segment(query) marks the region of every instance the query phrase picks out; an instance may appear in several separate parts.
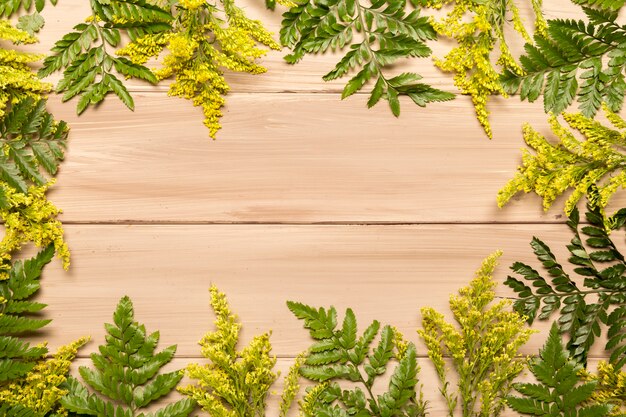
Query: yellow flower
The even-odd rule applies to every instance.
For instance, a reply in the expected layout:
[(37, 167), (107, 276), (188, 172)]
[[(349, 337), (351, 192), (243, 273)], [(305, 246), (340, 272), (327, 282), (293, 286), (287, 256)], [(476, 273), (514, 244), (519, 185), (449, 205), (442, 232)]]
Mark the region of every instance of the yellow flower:
[(28, 194), (21, 193), (4, 182), (0, 181), (0, 189), (4, 194), (6, 201), (6, 205), (0, 209), (0, 215), (5, 225), (5, 234), (0, 244), (0, 258), (3, 262), (0, 271), (0, 278), (7, 278), (8, 269), (10, 265), (11, 253), (18, 250), (27, 242), (31, 242), (40, 248), (54, 243), (57, 256), (62, 259), (64, 269), (69, 268), (69, 260), (70, 256), (68, 247), (63, 238), (64, 233), (61, 222), (55, 218), (61, 212), (45, 196), (48, 189), (55, 181), (51, 180), (47, 185), (30, 187)]
[(517, 174), (498, 193), (498, 204), (501, 208), (518, 192), (533, 192), (542, 197), (544, 210), (548, 210), (559, 195), (572, 188), (572, 192), (565, 205), (565, 212), (570, 213), (591, 185), (597, 185), (599, 193), (599, 208), (605, 207), (611, 197), (618, 188), (626, 186), (626, 177), (623, 173), (623, 167), (626, 162), (626, 156), (620, 151), (626, 142), (626, 122), (617, 115), (605, 109), (607, 117), (615, 129), (603, 125), (599, 122), (579, 114), (562, 114), (563, 118), (571, 128), (580, 132), (585, 138), (584, 142), (577, 139), (571, 131), (559, 123), (555, 116), (550, 117), (550, 127), (559, 140), (557, 144), (551, 143), (541, 134), (528, 125), (523, 126), (523, 137), (528, 146), (535, 151), (535, 155), (525, 151)]
[[(450, 297), (450, 307), (458, 326), (448, 323), (442, 314), (430, 308), (422, 308), (422, 329), (418, 331), (427, 346), (429, 357), (434, 365), (441, 383), (441, 392), (447, 404), (450, 415), (454, 415), (457, 404), (460, 400), (462, 416), (499, 416), (504, 404), (504, 397), (510, 389), (512, 380), (524, 369), (524, 359), (518, 357), (519, 348), (527, 342), (533, 332), (525, 326), (525, 318), (510, 310), (510, 302), (506, 300), (494, 303), (496, 283), (492, 279), (493, 272), (501, 255), (499, 250), (484, 260), (482, 265), (469, 285), (459, 290), (459, 295)], [(458, 375), (458, 391), (453, 392), (447, 375), (449, 371), (444, 360), (445, 355), (451, 357), (453, 368)]]
[(180, 0), (180, 2), (181, 6), (188, 10), (194, 10), (200, 7), (206, 3), (206, 1), (204, 0)]
[[(216, 316), (215, 324), (216, 330), (205, 335), (200, 342), (203, 355), (212, 362), (206, 365), (190, 364), (186, 370), (187, 376), (196, 381), (195, 385), (190, 385), (179, 388), (179, 391), (197, 401), (200, 406), (212, 416), (237, 417), (262, 416), (265, 410), (266, 400), (270, 387), (279, 376), (272, 371), (277, 359), (271, 355), (270, 332), (255, 337), (241, 352), (236, 350), (241, 325), (231, 311), (225, 296), (214, 285), (210, 289), (211, 297), (211, 304)], [(286, 395), (293, 395), (293, 386)]]
[(89, 338), (84, 337), (62, 347), (49, 359), (42, 359), (25, 377), (11, 383), (0, 391), (0, 404), (20, 405), (29, 409), (38, 415), (45, 415), (54, 410), (58, 404), (58, 400), (68, 392), (60, 386), (66, 381), (72, 361), (75, 357), (79, 348), (88, 342)]

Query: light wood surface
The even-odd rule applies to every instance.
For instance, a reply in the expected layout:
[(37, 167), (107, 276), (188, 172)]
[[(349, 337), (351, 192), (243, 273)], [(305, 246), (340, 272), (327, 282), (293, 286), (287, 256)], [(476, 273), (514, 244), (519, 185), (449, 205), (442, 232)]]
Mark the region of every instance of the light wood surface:
[[(274, 354), (283, 357), (293, 356), (307, 347), (310, 341), (302, 325), (285, 306), (288, 299), (316, 306), (335, 306), (340, 313), (352, 306), (363, 329), (374, 319), (397, 326), (409, 340), (417, 342), (416, 330), (420, 324), (419, 308), (429, 305), (449, 315), (448, 296), (469, 283), (483, 258), (499, 249), (504, 251), (496, 277), (502, 283), (513, 261), (522, 259), (539, 268), (528, 244), (534, 234), (553, 247), (553, 251), (565, 264), (566, 246), (572, 235), (561, 225), (533, 225), (532, 232), (527, 225), (122, 225), (71, 225), (66, 227), (69, 242), (75, 253), (70, 273), (61, 273), (58, 260), (49, 268), (44, 279), (42, 300), (48, 304), (47, 313), (54, 320), (40, 336), (54, 347), (81, 336), (91, 328), (95, 343), (82, 353), (93, 351), (102, 340), (102, 323), (109, 320), (119, 299), (126, 294), (134, 300), (137, 318), (153, 329), (160, 328), (164, 344), (178, 344), (178, 354), (187, 357), (198, 356), (197, 341), (212, 328), (213, 316), (209, 306), (208, 289), (212, 283), (225, 292), (244, 326), (242, 335), (244, 344), (255, 335), (272, 329)], [(539, 322), (537, 328), (543, 330), (522, 351), (532, 355), (543, 342), (547, 328)], [(511, 296), (504, 286), (499, 286), (498, 296)], [(594, 356), (603, 355), (599, 345)], [(420, 347), (419, 356), (425, 356), (425, 350)]]
[[(213, 283), (225, 292), (244, 325), (243, 344), (254, 335), (272, 329), (273, 352), (279, 357), (277, 368), (284, 372), (309, 341), (306, 332), (285, 306), (285, 300), (296, 300), (320, 306), (335, 305), (341, 314), (349, 305), (355, 309), (362, 330), (373, 318), (395, 325), (418, 344), (419, 309), (428, 305), (448, 314), (448, 296), (467, 284), (485, 256), (500, 248), (505, 252), (495, 278), (502, 283), (512, 262), (519, 259), (539, 267), (528, 244), (534, 234), (547, 242), (565, 263), (564, 247), (571, 237), (562, 212), (563, 198), (545, 214), (536, 195), (518, 198), (502, 210), (495, 207), (496, 192), (514, 175), (522, 150), (521, 125), (526, 122), (549, 135), (542, 104), (493, 97), (490, 107), (495, 140), (487, 140), (476, 120), (470, 98), (459, 95), (455, 101), (419, 108), (402, 99), (402, 116), (394, 119), (385, 101), (368, 111), (364, 93), (340, 101), (342, 81), (326, 83), (320, 79), (337, 62), (337, 55), (308, 56), (300, 65), (288, 66), (282, 59), (284, 52), (271, 52), (264, 60), (269, 72), (263, 75), (227, 74), (231, 89), (217, 141), (209, 140), (200, 111), (184, 100), (166, 97), (167, 85), (153, 87), (129, 80), (137, 106), (133, 114), (114, 98), (77, 118), (74, 101), (62, 104), (58, 95), (50, 98), (51, 111), (71, 124), (72, 130), (67, 156), (50, 197), (61, 208), (72, 253), (72, 270), (63, 272), (57, 260), (45, 271), (41, 300), (49, 304), (45, 313), (55, 321), (32, 340), (48, 340), (51, 349), (83, 335), (92, 335), (93, 341), (81, 351), (78, 364), (88, 364), (87, 356), (103, 341), (103, 322), (110, 322), (112, 312), (121, 295), (132, 296), (138, 320), (161, 333), (162, 347), (178, 343), (178, 353), (171, 370), (201, 359), (197, 342), (212, 326), (208, 287)], [(30, 49), (45, 52), (56, 40), (89, 14), (87, 1), (66, 0), (45, 11), (47, 22), (39, 44)], [(427, 82), (453, 92), (452, 75), (439, 72), (428, 58), (395, 65), (392, 72), (418, 71)], [(424, 346), (418, 345), (423, 381), (432, 416), (444, 416), (444, 404), (438, 396), (436, 375), (425, 357)], [(248, 13), (278, 32), (281, 14), (265, 11), (262, 0), (239, 0)], [(577, 17), (581, 12), (567, 0), (551, 0), (545, 7), (547, 17)], [(534, 355), (546, 336), (546, 323), (537, 323), (538, 332), (522, 352)], [(453, 44), (445, 41), (431, 44), (436, 56), (442, 56)], [(272, 393), (267, 416), (277, 416), (277, 396)], [(626, 193), (618, 192), (611, 207), (626, 206)], [(605, 356), (599, 344), (592, 353), (594, 363)], [(497, 295), (505, 297), (512, 295), (501, 285)], [(522, 42), (517, 39), (513, 49), (521, 51)], [(527, 6), (521, 14), (531, 16)]]

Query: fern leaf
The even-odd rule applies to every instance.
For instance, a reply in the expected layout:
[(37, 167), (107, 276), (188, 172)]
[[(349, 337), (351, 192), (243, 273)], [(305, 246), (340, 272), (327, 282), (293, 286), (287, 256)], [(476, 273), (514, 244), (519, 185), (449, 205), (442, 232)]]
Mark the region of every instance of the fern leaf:
[(51, 321), (32, 317), (31, 313), (41, 310), (46, 305), (30, 301), (30, 299), (40, 288), (39, 282), (43, 267), (54, 257), (54, 246), (49, 246), (31, 259), (15, 261), (11, 267), (8, 279), (0, 281), (0, 307), (4, 311), (0, 315), (0, 386), (4, 382), (25, 376), (47, 352), (46, 347), (32, 347), (27, 343), (11, 335), (39, 329)]
[(345, 85), (341, 97), (344, 99), (364, 89), (370, 81), (374, 84), (367, 105), (371, 108), (382, 99), (387, 100), (391, 111), (396, 117), (400, 115), (400, 95), (408, 96), (421, 107), (431, 102), (452, 100), (455, 96), (426, 84), (414, 83), (422, 77), (415, 73), (406, 73), (393, 77), (385, 76), (386, 68), (401, 59), (430, 56), (431, 52), (425, 42), (436, 38), (436, 33), (426, 17), (421, 17), (418, 10), (405, 11), (406, 0), (373, 1), (368, 4), (357, 0), (331, 0), (323, 3), (309, 2), (295, 4), (283, 16), (280, 34), (281, 43), (294, 51), (284, 58), (289, 64), (294, 64), (307, 54), (317, 54), (332, 51), (347, 51), (331, 71), (321, 77), (326, 81), (342, 78), (356, 71)]
[(390, 380), (387, 392), (378, 397), (379, 403), (379, 407), (383, 416), (393, 416), (401, 412), (409, 400), (415, 396), (415, 388), (418, 381), (417, 378), (418, 370), (415, 347), (413, 344), (409, 344), (406, 354), (399, 362)]
[(351, 309), (347, 309), (345, 317), (343, 323), (341, 336), (339, 339), (341, 346), (345, 349), (351, 349), (355, 347), (357, 339), (357, 325), (356, 318), (354, 313)]
[[(147, 335), (145, 327), (134, 320), (134, 310), (131, 300), (127, 297), (123, 297), (118, 304), (113, 315), (114, 323), (105, 325), (107, 333), (106, 344), (100, 346), (99, 352), (91, 355), (94, 368), (80, 366), (79, 371), (85, 385), (74, 379), (69, 383), (69, 393), (60, 402), (67, 410), (80, 414), (98, 415), (108, 410), (117, 415), (130, 415), (138, 410), (142, 410), (151, 405), (157, 400), (173, 391), (183, 375), (177, 371), (163, 374), (157, 372), (174, 357), (176, 346), (171, 346), (160, 352), (156, 352), (159, 336), (158, 332)], [(195, 407), (195, 403), (189, 400), (184, 402), (177, 415), (188, 416)], [(90, 394), (89, 387), (100, 394)]]
[(40, 170), (40, 166), (49, 174), (55, 174), (59, 164), (64, 158), (63, 150), (66, 145), (68, 130), (67, 125), (63, 122), (56, 122), (50, 113), (46, 112), (46, 101), (27, 98), (10, 106), (5, 116), (0, 119), (0, 142), (7, 150), (0, 158), (0, 174), (5, 181), (20, 192), (27, 193), (29, 185), (45, 185), (46, 180)]
[[(298, 302), (288, 301), (287, 306), (297, 318), (301, 319), (315, 341), (311, 347), (300, 370), (301, 375), (318, 384), (309, 388), (301, 405), (301, 413), (307, 417), (326, 415), (365, 416), (376, 415), (387, 417), (402, 415), (417, 417), (425, 417), (426, 404), (422, 399), (420, 389), (416, 389), (419, 369), (417, 365), (415, 345), (402, 342), (399, 333), (390, 326), (383, 326), (377, 346), (372, 349), (371, 345), (379, 332), (380, 324), (377, 320), (370, 324), (361, 336), (357, 337), (357, 321), (353, 310), (348, 308), (345, 314), (342, 327), (337, 330), (336, 308), (315, 308)], [(371, 389), (378, 377), (383, 375), (394, 358), (399, 360), (389, 383), (387, 392), (374, 396)], [(367, 394), (358, 387), (354, 387), (354, 383), (361, 384), (365, 387)], [(340, 383), (348, 385), (351, 389), (342, 390)], [(322, 329), (325, 333), (321, 341), (319, 333)], [(400, 350), (402, 354), (394, 354)]]
[(134, 109), (134, 102), (127, 89), (119, 78), (111, 72), (113, 68), (120, 74), (127, 78), (135, 77), (155, 84), (158, 80), (149, 69), (138, 63), (133, 63), (126, 59), (110, 55), (107, 51), (107, 47), (117, 48), (121, 40), (121, 30), (125, 31), (132, 40), (148, 35), (168, 31), (173, 18), (170, 12), (145, 0), (92, 0), (91, 5), (94, 14), (87, 23), (82, 23), (75, 26), (73, 31), (63, 36), (51, 50), (52, 54), (45, 59), (39, 74), (42, 78), (62, 69), (63, 75), (56, 88), (56, 92), (63, 93), (63, 102), (79, 96), (77, 111), (79, 115), (90, 105), (96, 105), (103, 101), (109, 93), (114, 93), (130, 110)]
[(604, 101), (611, 111), (619, 111), (622, 107), (626, 85), (624, 81), (624, 74), (626, 70), (626, 26), (617, 24), (617, 12), (624, 4), (624, 0), (573, 0), (583, 8), (588, 20), (557, 19), (547, 21), (547, 31), (536, 36), (534, 44), (529, 43), (525, 46), (526, 54), (520, 60), (524, 72), (505, 71), (501, 80), (508, 93), (515, 93), (519, 91), (522, 100), (534, 101), (543, 93), (545, 111), (555, 113), (563, 112), (576, 96), (582, 114), (587, 117), (594, 117)]
[(538, 357), (530, 361), (529, 369), (540, 384), (526, 383), (514, 383), (513, 388), (524, 396), (510, 395), (506, 397), (506, 402), (513, 410), (526, 415), (542, 416), (548, 414), (555, 415), (595, 416), (599, 417), (608, 416), (611, 409), (609, 404), (586, 405), (591, 399), (596, 386), (596, 381), (583, 382), (580, 373), (582, 366), (570, 358), (568, 352), (562, 344), (557, 324), (553, 324), (548, 338)]
[(626, 0), (572, 0), (572, 2), (578, 5), (583, 6), (596, 8), (606, 10), (611, 10), (616, 11), (621, 9), (626, 4)]
[[(585, 364), (591, 347), (606, 327), (608, 339), (605, 349), (611, 353), (611, 363), (619, 369), (626, 363), (626, 346), (622, 329), (626, 322), (626, 311), (622, 306), (624, 301), (622, 293), (626, 285), (626, 261), (609, 236), (609, 225), (614, 228), (623, 226), (623, 212), (618, 212), (615, 219), (605, 217), (600, 207), (589, 202), (586, 217), (589, 224), (581, 227), (578, 210), (574, 208), (568, 220), (568, 225), (574, 236), (567, 248), (571, 255), (568, 261), (576, 267), (573, 271), (583, 278), (576, 280), (572, 279), (558, 262), (547, 245), (535, 237), (531, 244), (535, 254), (552, 277), (552, 286), (531, 267), (515, 262), (511, 269), (522, 276), (523, 281), (510, 276), (505, 283), (515, 291), (517, 298), (514, 303), (515, 310), (526, 316), (531, 324), (540, 309), (539, 320), (549, 319), (554, 314), (558, 315), (559, 330), (569, 336), (567, 346), (572, 360)], [(594, 202), (599, 198), (597, 191), (590, 191)], [(611, 264), (605, 268), (598, 267), (604, 263)], [(532, 286), (526, 285), (524, 281), (531, 282)], [(581, 234), (586, 236), (583, 242)]]
[[(0, 17), (10, 18), (14, 14), (21, 10), (27, 12), (32, 10), (34, 6), (36, 12), (41, 12), (44, 8), (46, 1), (44, 0), (4, 0), (0, 5)], [(50, 4), (56, 5), (58, 0), (49, 0)]]

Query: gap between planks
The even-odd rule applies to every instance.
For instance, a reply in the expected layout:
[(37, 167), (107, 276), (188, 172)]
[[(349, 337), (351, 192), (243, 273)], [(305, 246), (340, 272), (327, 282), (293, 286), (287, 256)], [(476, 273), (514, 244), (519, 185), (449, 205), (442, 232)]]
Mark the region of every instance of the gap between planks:
[[(305, 222), (287, 221), (283, 222), (275, 221), (201, 221), (197, 220), (191, 221), (161, 220), (113, 220), (109, 221), (63, 221), (63, 225), (94, 225), (117, 226), (148, 225), (175, 225), (192, 226), (196, 225), (201, 226), (224, 226), (239, 225), (262, 226), (410, 226), (433, 225), (452, 226), (475, 225), (554, 225), (566, 224), (567, 220), (559, 221), (491, 221), (487, 222), (483, 221), (461, 221), (457, 222), (439, 221), (404, 222), (382, 221), (316, 221)], [(585, 221), (580, 221), (579, 224), (584, 225), (589, 223)]]

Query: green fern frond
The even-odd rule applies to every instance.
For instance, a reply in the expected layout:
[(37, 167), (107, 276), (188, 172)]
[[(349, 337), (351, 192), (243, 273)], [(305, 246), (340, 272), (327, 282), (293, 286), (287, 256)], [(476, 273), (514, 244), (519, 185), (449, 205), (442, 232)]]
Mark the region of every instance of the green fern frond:
[(19, 334), (39, 329), (48, 324), (50, 320), (37, 318), (34, 314), (43, 309), (46, 305), (30, 300), (40, 287), (40, 279), (43, 268), (54, 257), (54, 246), (49, 246), (30, 259), (15, 261), (10, 268), (7, 279), (0, 280), (0, 388), (9, 381), (24, 377), (48, 351), (44, 346), (33, 347), (15, 336)]
[[(384, 326), (380, 332), (380, 323), (376, 321), (372, 322), (360, 337), (358, 333), (356, 317), (352, 309), (347, 309), (341, 327), (337, 328), (337, 313), (334, 307), (317, 309), (301, 303), (289, 301), (287, 306), (297, 318), (304, 321), (304, 326), (315, 341), (310, 347), (300, 373), (306, 378), (318, 383), (309, 389), (300, 405), (302, 415), (306, 417), (325, 415), (356, 415), (389, 416), (402, 415), (418, 417), (425, 416), (426, 404), (421, 397), (421, 388), (418, 384), (419, 365), (417, 365), (415, 344), (409, 343), (398, 347), (398, 341), (403, 340), (391, 326)], [(390, 368), (393, 361), (397, 361), (386, 391), (375, 396), (372, 390), (376, 381)], [(372, 348), (376, 336), (380, 336), (378, 344)], [(397, 356), (398, 348), (402, 349), (402, 354)]]
[(200, 342), (202, 354), (211, 361), (208, 365), (189, 364), (185, 375), (198, 382), (179, 388), (179, 391), (196, 401), (202, 408), (212, 416), (253, 417), (263, 417), (265, 413), (266, 401), (270, 388), (279, 375), (272, 371), (277, 359), (271, 355), (270, 332), (254, 337), (250, 344), (240, 351), (237, 348), (241, 326), (236, 317), (231, 311), (224, 293), (223, 294), (214, 285), (210, 289), (212, 307), (216, 316), (216, 330), (206, 334)]
[(584, 1), (586, 5), (607, 6), (605, 11), (583, 6), (587, 20), (560, 19), (548, 21), (547, 33), (535, 36), (535, 44), (525, 45), (526, 54), (519, 59), (524, 72), (505, 71), (502, 77), (503, 84), (509, 93), (519, 92), (522, 100), (534, 101), (543, 95), (544, 108), (546, 112), (559, 113), (563, 111), (577, 98), (581, 113), (588, 117), (594, 117), (604, 101), (611, 112), (616, 112), (621, 109), (626, 91), (626, 25), (620, 25), (617, 21), (618, 14), (617, 10), (625, 1), (605, 1)]
[[(145, 327), (134, 320), (134, 312), (131, 300), (127, 297), (122, 297), (113, 315), (114, 324), (105, 324), (106, 333), (106, 344), (99, 347), (99, 353), (93, 353), (91, 357), (94, 368), (82, 366), (78, 369), (84, 384), (73, 378), (69, 378), (67, 388), (69, 392), (61, 401), (61, 405), (68, 410), (78, 414), (99, 415), (135, 416), (137, 412), (145, 410), (160, 398), (173, 391), (184, 375), (179, 371), (160, 373), (161, 368), (173, 359), (176, 349), (175, 345), (156, 353), (159, 338), (159, 332), (147, 334)], [(184, 417), (188, 416), (195, 408), (195, 402), (186, 398), (177, 401), (157, 410), (152, 411), (150, 415)], [(97, 393), (90, 393), (89, 388), (93, 389)]]
[(582, 6), (604, 10), (611, 10), (616, 11), (620, 9), (626, 5), (626, 0), (572, 0), (573, 3)]
[[(536, 256), (548, 273), (549, 280), (527, 264), (516, 262), (510, 267), (522, 280), (510, 275), (504, 283), (518, 294), (514, 304), (515, 310), (527, 317), (530, 324), (536, 319), (545, 320), (556, 314), (560, 332), (568, 335), (568, 347), (572, 359), (580, 363), (586, 363), (589, 350), (605, 328), (608, 341), (604, 348), (611, 353), (610, 362), (619, 370), (626, 362), (626, 347), (624, 331), (626, 324), (626, 297), (623, 292), (626, 287), (626, 261), (609, 236), (610, 230), (622, 227), (626, 221), (626, 210), (622, 209), (612, 217), (607, 218), (598, 206), (589, 204), (586, 218), (590, 225), (579, 227), (580, 218), (576, 207), (572, 210), (567, 223), (574, 236), (567, 248), (572, 255), (567, 261), (574, 266), (574, 272), (581, 277), (576, 280), (567, 273), (546, 244), (536, 237), (530, 243)], [(586, 236), (584, 243), (580, 233)]]
[(91, 5), (94, 14), (84, 23), (76, 25), (73, 32), (67, 34), (55, 44), (39, 72), (39, 77), (45, 77), (57, 71), (63, 70), (63, 76), (56, 88), (56, 93), (63, 93), (62, 101), (67, 101), (78, 96), (77, 113), (81, 114), (90, 105), (98, 105), (108, 94), (113, 93), (130, 109), (134, 109), (134, 102), (127, 88), (117, 75), (127, 78), (138, 78), (155, 84), (157, 80), (151, 71), (143, 65), (134, 63), (125, 58), (112, 55), (108, 52), (108, 48), (116, 48), (120, 46), (122, 29), (133, 39), (149, 34), (158, 33), (170, 28), (171, 17), (167, 11), (144, 0), (92, 0)]
[(47, 181), (40, 171), (40, 167), (51, 175), (56, 174), (59, 164), (63, 159), (69, 129), (64, 121), (56, 122), (52, 115), (46, 111), (46, 100), (35, 101), (31, 98), (26, 98), (10, 106), (4, 116), (0, 118), (0, 144), (4, 150), (0, 156), (0, 178), (22, 193), (27, 193), (30, 185), (43, 186)]
[[(9, 18), (14, 14), (21, 10), (26, 11), (31, 11), (34, 5), (36, 12), (40, 12), (43, 10), (47, 0), (3, 0), (0, 4), (0, 18), (3, 17)], [(48, 0), (52, 5), (56, 5), (59, 0)]]
[(608, 403), (587, 404), (592, 398), (597, 386), (597, 381), (584, 381), (580, 374), (583, 366), (568, 357), (569, 352), (563, 347), (558, 327), (555, 322), (551, 329), (547, 340), (538, 357), (530, 360), (529, 368), (539, 383), (517, 383), (512, 386), (523, 396), (515, 396), (511, 395), (506, 398), (507, 404), (514, 410), (525, 415), (540, 416), (545, 416), (548, 409), (550, 415), (607, 417), (612, 408)]
[(342, 100), (360, 90), (369, 82), (373, 83), (367, 106), (372, 107), (382, 99), (387, 100), (393, 114), (398, 117), (400, 113), (399, 96), (407, 96), (416, 104), (423, 107), (430, 102), (453, 100), (454, 95), (418, 81), (422, 78), (419, 74), (411, 72), (392, 77), (385, 74), (385, 70), (397, 61), (404, 59), (429, 56), (432, 52), (425, 42), (437, 38), (434, 30), (426, 17), (422, 17), (417, 9), (406, 12), (407, 0), (374, 0), (366, 3), (355, 0), (326, 0), (322, 2), (311, 1), (301, 2), (284, 13), (280, 35), (282, 44), (293, 50), (285, 59), (288, 63), (295, 64), (307, 54), (316, 54), (330, 51), (348, 51), (330, 72), (322, 77), (326, 81), (342, 78), (356, 71), (343, 89)]
[(578, 140), (573, 133), (560, 124), (556, 117), (551, 117), (550, 122), (552, 130), (559, 140), (558, 144), (553, 144), (527, 124), (523, 129), (524, 141), (536, 152), (536, 156), (525, 150), (517, 174), (499, 191), (497, 200), (500, 207), (504, 205), (516, 194), (521, 191), (528, 193), (533, 192), (542, 197), (544, 209), (548, 210), (558, 196), (572, 188), (572, 193), (565, 205), (565, 213), (571, 212), (581, 197), (585, 195), (592, 184), (599, 188), (599, 198), (597, 204), (604, 208), (618, 188), (626, 186), (626, 155), (623, 151), (626, 141), (626, 121), (605, 107), (605, 113), (613, 126), (607, 126), (581, 114), (563, 114), (563, 117), (572, 129), (583, 135), (584, 141)]
[[(501, 1), (497, 0), (476, 1), (466, 0), (416, 0), (421, 5), (437, 9), (452, 3), (452, 8), (445, 18), (434, 22), (433, 26), (438, 34), (455, 40), (458, 44), (442, 59), (435, 59), (435, 65), (444, 71), (454, 73), (454, 83), (463, 94), (471, 95), (478, 120), (489, 138), (493, 138), (487, 106), (491, 95), (496, 94), (506, 96), (506, 92), (500, 81), (500, 67), (508, 73), (520, 75), (524, 73), (515, 60), (509, 46), (510, 41), (505, 36), (508, 24), (512, 22), (512, 28), (522, 37), (528, 41), (531, 39), (523, 23), (518, 6), (514, 0)], [(531, 2), (535, 15), (535, 26), (538, 33), (545, 31), (545, 21), (541, 12), (542, 0), (536, 0)]]
[[(458, 405), (463, 417), (483, 416), (498, 417), (503, 411), (503, 399), (510, 392), (512, 381), (524, 370), (524, 360), (519, 357), (519, 350), (528, 340), (533, 331), (526, 327), (522, 316), (509, 310), (510, 304), (507, 299), (494, 303), (495, 295), (494, 288), (496, 284), (493, 280), (492, 276), (501, 252), (496, 252), (485, 260), (469, 285), (459, 290), (459, 295), (450, 297), (450, 308), (459, 327), (447, 322), (442, 314), (431, 308), (422, 308), (422, 321), (423, 329), (418, 330), (428, 349), (428, 355), (434, 365), (441, 383), (440, 391), (445, 399), (450, 417), (455, 417)], [(444, 355), (452, 358), (452, 367), (458, 376), (458, 391), (453, 391), (448, 373), (450, 368), (444, 361)]]

